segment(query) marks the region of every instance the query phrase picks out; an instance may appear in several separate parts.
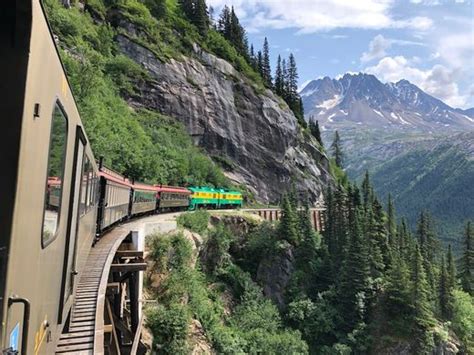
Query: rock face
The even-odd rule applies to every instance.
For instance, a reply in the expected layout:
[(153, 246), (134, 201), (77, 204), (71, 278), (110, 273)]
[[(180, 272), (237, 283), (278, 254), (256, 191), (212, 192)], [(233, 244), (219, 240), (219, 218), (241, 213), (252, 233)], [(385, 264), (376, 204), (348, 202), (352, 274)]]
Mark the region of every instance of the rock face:
[(298, 189), (308, 191), (313, 202), (321, 198), (322, 192), (331, 179), (328, 173), (328, 161), (326, 155), (319, 150), (315, 140), (301, 132), (295, 117), (284, 102), (270, 91), (257, 88), (227, 62), (208, 53), (195, 46), (193, 57), (185, 57), (165, 63), (161, 62), (152, 52), (125, 36), (119, 35), (116, 40), (120, 51), (145, 68), (153, 79), (139, 87), (140, 94), (129, 98), (129, 105), (155, 110), (175, 118), (183, 123), (196, 144), (204, 148), (211, 157), (217, 157), (231, 163), (226, 175), (235, 182), (245, 184), (260, 202), (277, 202), (282, 192), (288, 189), (293, 179)]
[(277, 306), (281, 309), (285, 307), (285, 300), (284, 296), (286, 288), (289, 282), (294, 269), (294, 257), (293, 248), (289, 243), (278, 255), (273, 256), (267, 260), (263, 260), (259, 265), (257, 273), (257, 281), (263, 288), (264, 295), (268, 298), (275, 302)]

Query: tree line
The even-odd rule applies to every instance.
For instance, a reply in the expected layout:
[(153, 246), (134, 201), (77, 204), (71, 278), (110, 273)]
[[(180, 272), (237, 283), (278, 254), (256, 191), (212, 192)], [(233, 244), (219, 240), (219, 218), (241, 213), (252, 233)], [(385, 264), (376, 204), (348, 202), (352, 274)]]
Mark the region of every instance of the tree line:
[(288, 292), (288, 318), (290, 323), (302, 332), (312, 352), (327, 353), (350, 351), (354, 353), (367, 353), (382, 342), (380, 337), (388, 335), (405, 339), (410, 345), (410, 353), (423, 354), (431, 353), (440, 337), (439, 329), (455, 332), (462, 342), (462, 351), (469, 353), (474, 350), (473, 324), (474, 308), (472, 297), (474, 293), (474, 260), (473, 229), (471, 223), (467, 223), (463, 237), (463, 252), (461, 258), (456, 261), (450, 246), (444, 251), (434, 231), (432, 217), (426, 212), (421, 211), (415, 232), (410, 231), (405, 220), (397, 221), (394, 203), (389, 195), (385, 209), (375, 194), (368, 173), (360, 186), (350, 183), (328, 188), (325, 198), (326, 208), (324, 220), (324, 231), (321, 239), (312, 231), (306, 201), (300, 209), (294, 193), (282, 199), (282, 216), (280, 224), (280, 237), (295, 245), (298, 265), (291, 288)]

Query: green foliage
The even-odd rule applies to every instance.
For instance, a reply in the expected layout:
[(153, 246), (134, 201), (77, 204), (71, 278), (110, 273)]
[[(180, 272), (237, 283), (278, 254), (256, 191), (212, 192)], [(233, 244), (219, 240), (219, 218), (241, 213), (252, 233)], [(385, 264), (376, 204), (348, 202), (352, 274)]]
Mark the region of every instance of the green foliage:
[(181, 226), (197, 233), (203, 234), (207, 230), (210, 217), (210, 213), (205, 210), (199, 210), (199, 211), (183, 213), (177, 219), (177, 223)]
[(147, 314), (147, 325), (153, 333), (153, 347), (161, 353), (168, 354), (188, 354), (188, 349), (186, 341), (188, 329), (188, 323), (190, 319), (187, 307), (179, 304), (172, 304), (170, 307), (158, 306), (151, 309)]
[(453, 310), (452, 325), (453, 329), (463, 343), (464, 347), (465, 353), (470, 354), (474, 353), (474, 300), (472, 296), (460, 290), (453, 290)]

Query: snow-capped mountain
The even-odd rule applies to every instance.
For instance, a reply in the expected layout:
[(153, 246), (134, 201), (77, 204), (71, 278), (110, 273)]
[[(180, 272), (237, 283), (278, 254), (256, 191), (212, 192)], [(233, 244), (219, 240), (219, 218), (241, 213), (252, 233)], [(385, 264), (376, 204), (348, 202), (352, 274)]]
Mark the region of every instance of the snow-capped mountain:
[(383, 84), (374, 75), (360, 73), (358, 74), (346, 74), (340, 79), (325, 78), (311, 81), (300, 93), (302, 99), (307, 120), (312, 116), (325, 128), (336, 128), (341, 129), (362, 126), (372, 128), (398, 128), (432, 130), (447, 130), (474, 129), (473, 109), (466, 110), (454, 109), (441, 101), (429, 95), (419, 88), (406, 80), (402, 80), (396, 83)]

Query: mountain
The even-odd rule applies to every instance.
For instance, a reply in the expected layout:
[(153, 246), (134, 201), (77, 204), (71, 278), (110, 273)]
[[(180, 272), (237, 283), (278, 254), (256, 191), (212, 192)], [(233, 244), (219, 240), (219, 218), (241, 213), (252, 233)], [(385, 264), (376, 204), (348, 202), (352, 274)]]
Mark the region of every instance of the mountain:
[[(371, 171), (371, 179), (377, 193), (385, 202), (390, 192), (392, 194), (399, 216), (406, 216), (411, 227), (415, 226), (419, 211), (428, 209), (436, 220), (438, 232), (444, 241), (451, 244), (458, 249), (463, 226), (468, 220), (474, 220), (474, 154), (474, 131), (447, 135), (432, 135), (396, 132), (389, 134), (378, 131), (351, 132), (347, 131), (343, 136), (343, 144), (346, 155), (345, 165), (347, 173), (358, 182), (362, 180), (366, 170)], [(349, 154), (354, 150), (358, 154)]]
[(415, 85), (406, 80), (401, 80), (395, 83), (382, 83), (373, 75), (361, 73), (357, 74), (346, 74), (337, 80), (326, 77), (312, 81), (306, 85), (300, 93), (302, 98), (305, 112), (307, 117), (313, 116), (326, 129), (344, 129), (357, 127), (372, 128), (436, 131), (474, 129), (474, 109), (465, 110), (455, 109), (426, 93)]

